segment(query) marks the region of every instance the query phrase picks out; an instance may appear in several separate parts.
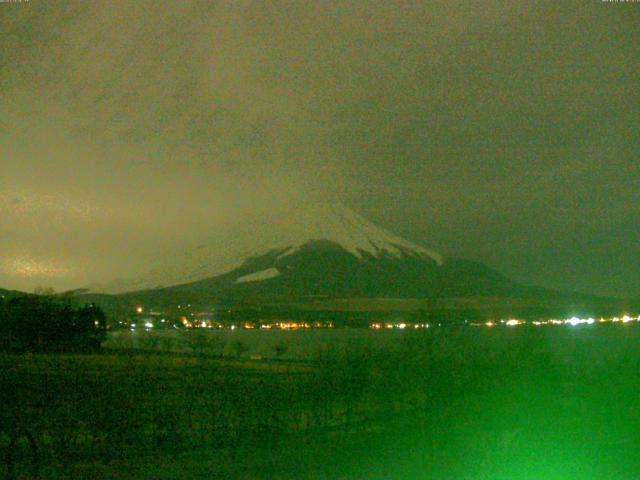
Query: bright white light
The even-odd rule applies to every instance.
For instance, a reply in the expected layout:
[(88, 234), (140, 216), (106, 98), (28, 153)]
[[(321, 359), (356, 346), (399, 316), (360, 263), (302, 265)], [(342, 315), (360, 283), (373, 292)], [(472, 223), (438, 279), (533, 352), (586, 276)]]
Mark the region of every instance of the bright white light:
[(153, 324), (151, 322), (147, 322), (144, 324), (145, 328), (153, 328)]
[(630, 316), (628, 315), (624, 315), (622, 318), (622, 322), (625, 323), (627, 323), (631, 321), (632, 320)]
[(564, 321), (565, 324), (569, 324), (573, 326), (579, 325), (582, 324), (592, 324), (596, 322), (593, 318), (583, 319), (577, 317), (573, 317)]
[(405, 323), (400, 323), (398, 326), (398, 328), (403, 329), (407, 326), (406, 325)]
[(523, 322), (516, 319), (510, 319), (506, 321), (506, 325), (509, 326), (516, 326)]
[(136, 308), (136, 312), (138, 313), (142, 313), (143, 312), (143, 308), (139, 306), (139, 307)]

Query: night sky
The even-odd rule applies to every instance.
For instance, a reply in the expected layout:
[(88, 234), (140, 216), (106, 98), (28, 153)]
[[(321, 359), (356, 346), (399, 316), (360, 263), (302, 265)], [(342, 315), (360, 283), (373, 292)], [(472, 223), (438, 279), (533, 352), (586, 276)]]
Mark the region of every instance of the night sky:
[(617, 296), (640, 297), (640, 3), (615, 3), (596, 0), (540, 2), (452, 1), (245, 1), (211, 2), (172, 1), (25, 1), (0, 4), (0, 287), (31, 290), (37, 285), (67, 289), (147, 270), (161, 252), (177, 251), (217, 235), (256, 212), (304, 202), (339, 201), (386, 228), (443, 253), (481, 261), (524, 283)]

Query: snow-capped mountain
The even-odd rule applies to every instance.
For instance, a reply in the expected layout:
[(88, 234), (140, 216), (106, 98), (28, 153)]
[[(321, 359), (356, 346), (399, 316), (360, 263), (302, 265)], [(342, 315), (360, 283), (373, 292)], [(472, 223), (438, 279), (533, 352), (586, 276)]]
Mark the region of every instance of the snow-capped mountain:
[(432, 268), (443, 264), (443, 258), (440, 254), (409, 241), (373, 224), (355, 212), (339, 204), (323, 204), (293, 208), (280, 213), (255, 217), (211, 241), (184, 252), (168, 255), (158, 261), (149, 272), (136, 278), (114, 281), (104, 285), (94, 285), (89, 288), (91, 292), (119, 293), (168, 287), (194, 283), (233, 272), (239, 272), (232, 280), (235, 285), (269, 281), (281, 276), (285, 268), (291, 270), (293, 260), (309, 255), (311, 250), (321, 248), (324, 252), (330, 246), (332, 250), (354, 264), (376, 260), (418, 261)]
[(295, 208), (276, 214), (257, 216), (209, 242), (181, 252), (166, 255), (157, 261), (155, 267), (146, 274), (130, 280), (113, 282), (107, 285), (78, 293), (115, 315), (121, 315), (135, 305), (151, 305), (170, 309), (184, 303), (208, 307), (224, 305), (230, 315), (253, 308), (261, 315), (267, 311), (285, 315), (307, 315), (309, 311), (325, 308), (332, 316), (336, 309), (352, 309), (356, 317), (363, 309), (374, 308), (382, 298), (390, 314), (397, 315), (398, 300), (419, 300), (443, 318), (492, 318), (511, 315), (552, 316), (582, 310), (592, 312), (615, 312), (618, 304), (587, 296), (525, 286), (511, 280), (486, 265), (468, 260), (447, 258), (378, 227), (351, 210), (340, 205), (322, 204)]

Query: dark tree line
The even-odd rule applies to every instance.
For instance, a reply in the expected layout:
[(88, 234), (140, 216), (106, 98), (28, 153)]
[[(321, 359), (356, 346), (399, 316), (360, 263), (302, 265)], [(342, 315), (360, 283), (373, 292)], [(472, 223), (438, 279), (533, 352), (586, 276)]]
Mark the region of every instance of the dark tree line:
[(38, 295), (25, 295), (0, 302), (0, 351), (19, 352), (82, 352), (97, 351), (105, 337), (106, 319), (104, 312), (95, 305), (76, 306), (61, 297)]

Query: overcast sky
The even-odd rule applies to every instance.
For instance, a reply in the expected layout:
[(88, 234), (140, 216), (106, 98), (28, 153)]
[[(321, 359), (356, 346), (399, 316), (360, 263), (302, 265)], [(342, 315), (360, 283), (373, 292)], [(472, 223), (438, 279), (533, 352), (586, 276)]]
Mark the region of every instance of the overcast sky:
[(56, 1), (33, 0), (0, 6), (0, 287), (32, 290), (37, 284), (65, 289), (145, 270), (158, 254), (210, 238), (253, 211), (283, 204), (335, 198), (382, 226), (447, 255), (481, 260), (520, 281), (544, 286), (640, 298), (640, 3), (613, 3), (596, 0), (568, 1), (328, 1)]

